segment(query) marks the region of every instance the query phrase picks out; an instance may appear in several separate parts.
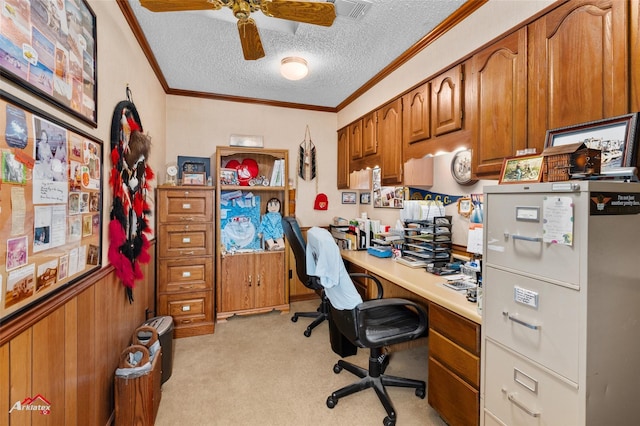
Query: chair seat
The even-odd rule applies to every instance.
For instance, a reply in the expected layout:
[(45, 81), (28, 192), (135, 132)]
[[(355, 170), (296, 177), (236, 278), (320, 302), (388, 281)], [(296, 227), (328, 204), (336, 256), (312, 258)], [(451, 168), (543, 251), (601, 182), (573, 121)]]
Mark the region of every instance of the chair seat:
[(418, 328), (420, 324), (420, 318), (415, 312), (403, 306), (383, 306), (370, 309), (366, 311), (366, 322), (367, 326), (365, 332), (367, 339), (371, 342), (376, 342), (385, 345), (406, 341), (408, 336)]

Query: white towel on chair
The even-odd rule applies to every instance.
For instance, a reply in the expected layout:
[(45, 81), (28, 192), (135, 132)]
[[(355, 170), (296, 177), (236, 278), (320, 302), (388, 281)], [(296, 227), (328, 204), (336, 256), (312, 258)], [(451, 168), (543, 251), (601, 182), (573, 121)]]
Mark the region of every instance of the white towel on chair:
[(339, 249), (328, 230), (317, 227), (313, 227), (307, 231), (307, 241), (306, 258), (307, 272), (309, 275), (319, 277), (326, 294), (331, 304), (335, 309), (348, 310), (355, 308), (358, 304), (362, 303), (362, 299), (345, 268)]

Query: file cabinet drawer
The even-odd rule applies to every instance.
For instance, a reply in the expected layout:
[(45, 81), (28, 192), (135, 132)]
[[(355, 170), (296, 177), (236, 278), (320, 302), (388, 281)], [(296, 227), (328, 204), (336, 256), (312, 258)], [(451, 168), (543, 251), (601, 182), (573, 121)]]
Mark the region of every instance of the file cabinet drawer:
[(164, 257), (205, 256), (213, 254), (213, 223), (203, 224), (194, 223), (190, 224), (160, 225), (159, 230), (159, 256)]
[[(562, 197), (564, 194), (534, 193), (519, 195), (490, 193), (485, 201), (489, 207), (486, 213), (486, 250), (483, 261), (488, 265), (494, 265), (513, 269), (540, 277), (579, 286), (580, 280), (580, 249), (582, 236), (580, 232), (573, 232), (572, 245), (543, 243), (544, 199), (551, 197)], [(586, 196), (580, 193), (570, 194), (575, 204), (574, 211), (585, 210)], [(573, 230), (581, 229), (581, 215), (574, 216)]]
[(211, 289), (213, 281), (213, 262), (211, 257), (205, 258), (195, 258), (176, 260), (163, 260), (159, 261), (158, 287), (160, 292), (180, 292), (198, 290)]
[(579, 424), (578, 392), (576, 388), (557, 377), (543, 370), (523, 357), (515, 354), (487, 339), (486, 344), (486, 355), (484, 359), (486, 370), (484, 387), (485, 408), (505, 424), (510, 425), (536, 426), (575, 425)]
[(214, 188), (209, 189), (186, 189), (164, 190), (164, 196), (158, 200), (159, 221), (164, 223), (169, 222), (209, 222), (213, 221), (213, 206)]
[(160, 303), (167, 314), (172, 316), (176, 327), (185, 326), (189, 326), (203, 322), (213, 322), (212, 292), (194, 292), (193, 293), (160, 295)]
[[(578, 382), (579, 337), (580, 333), (579, 320), (580, 293), (576, 290), (552, 284), (520, 275), (500, 270), (488, 266), (485, 269), (484, 290), (483, 328), (486, 336), (541, 364), (573, 381)], [(530, 303), (538, 307), (526, 304)]]

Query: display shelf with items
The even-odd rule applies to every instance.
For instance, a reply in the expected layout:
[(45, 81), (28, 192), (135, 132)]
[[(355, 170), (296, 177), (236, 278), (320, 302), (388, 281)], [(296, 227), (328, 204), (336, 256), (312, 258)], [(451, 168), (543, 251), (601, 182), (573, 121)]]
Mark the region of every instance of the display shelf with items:
[(445, 263), (450, 261), (452, 244), (451, 238), (452, 232), (451, 216), (444, 216), (440, 217), (435, 217), (430, 220), (406, 220), (404, 230), (404, 242), (402, 245), (402, 258), (406, 261), (412, 263)]
[(157, 268), (157, 302), (159, 315), (171, 315), (174, 321), (176, 337), (184, 337), (210, 333), (214, 332), (213, 258), (214, 250), (214, 188), (183, 186), (167, 186), (157, 188), (157, 233), (158, 237)]
[(286, 252), (288, 245), (284, 238), (281, 222), (282, 214), (289, 211), (288, 160), (288, 151), (254, 148), (230, 147), (217, 147), (215, 169), (219, 171), (216, 193), (219, 201), (217, 206), (216, 239), (216, 316), (219, 321), (231, 316), (280, 310), (285, 312), (289, 310), (289, 299)]

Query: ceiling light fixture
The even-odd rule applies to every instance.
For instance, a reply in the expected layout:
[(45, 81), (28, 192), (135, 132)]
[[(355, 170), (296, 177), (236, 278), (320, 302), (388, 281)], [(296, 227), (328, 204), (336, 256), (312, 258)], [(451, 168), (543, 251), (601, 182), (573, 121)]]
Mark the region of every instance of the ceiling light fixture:
[(286, 57), (281, 60), (281, 68), (280, 70), (283, 77), (290, 80), (299, 80), (307, 76), (308, 72), (308, 66), (307, 61), (302, 58), (298, 57)]

